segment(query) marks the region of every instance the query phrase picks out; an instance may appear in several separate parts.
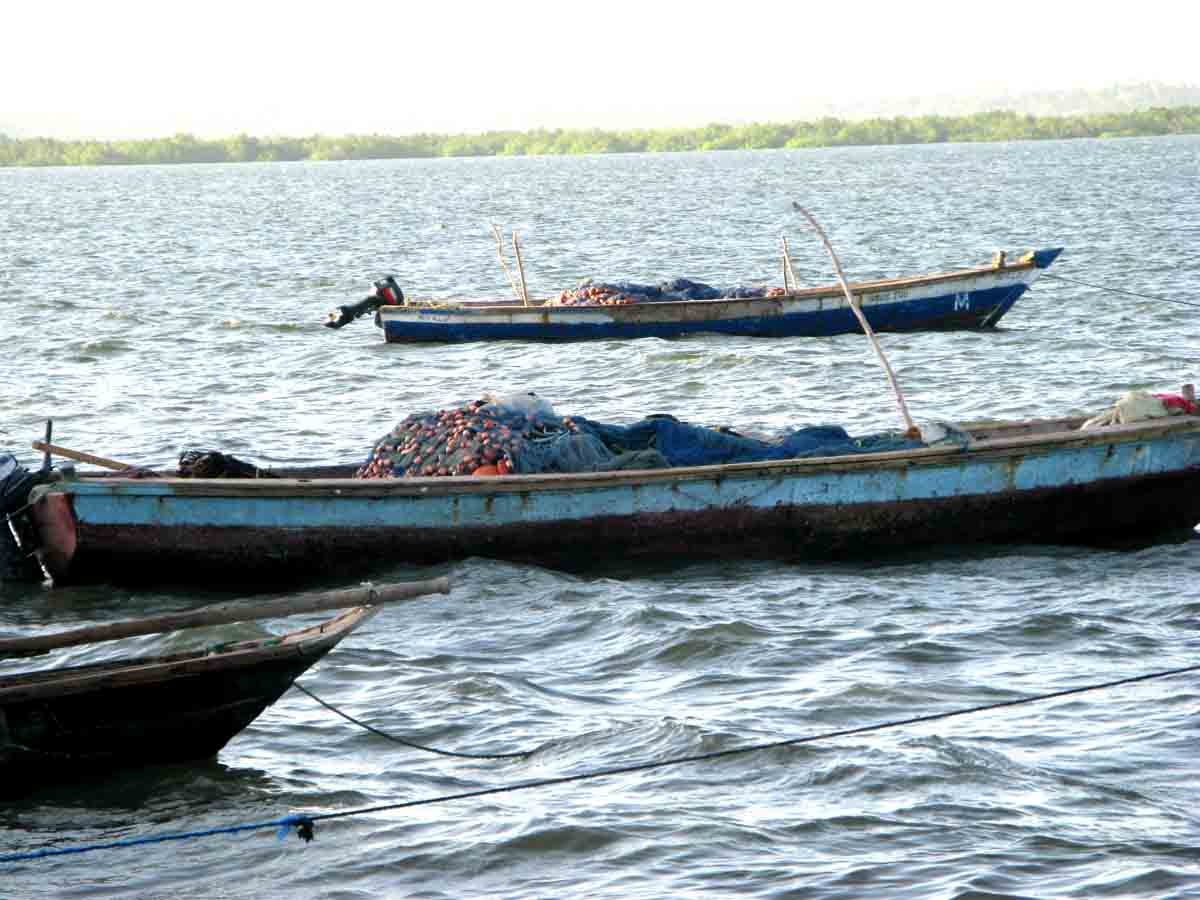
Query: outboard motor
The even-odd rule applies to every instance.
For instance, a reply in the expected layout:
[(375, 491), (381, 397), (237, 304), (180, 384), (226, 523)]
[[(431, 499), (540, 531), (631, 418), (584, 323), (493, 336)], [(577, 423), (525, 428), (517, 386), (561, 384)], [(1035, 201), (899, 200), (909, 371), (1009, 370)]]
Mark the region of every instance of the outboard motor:
[(403, 293), (394, 277), (390, 275), (373, 283), (374, 291), (361, 301), (355, 304), (339, 306), (336, 311), (330, 313), (325, 325), (331, 328), (340, 328), (360, 317), (376, 310), (383, 305), (403, 305), (405, 301)]
[(390, 275), (373, 283), (375, 288), (375, 295), (382, 299), (381, 305), (403, 305), (405, 301), (403, 293), (396, 281), (394, 276)]
[(28, 513), (28, 496), (33, 487), (46, 481), (48, 473), (33, 473), (22, 466), (12, 454), (0, 454), (0, 580), (40, 580), (42, 576), (40, 566), (33, 552), (35, 537), (33, 525)]

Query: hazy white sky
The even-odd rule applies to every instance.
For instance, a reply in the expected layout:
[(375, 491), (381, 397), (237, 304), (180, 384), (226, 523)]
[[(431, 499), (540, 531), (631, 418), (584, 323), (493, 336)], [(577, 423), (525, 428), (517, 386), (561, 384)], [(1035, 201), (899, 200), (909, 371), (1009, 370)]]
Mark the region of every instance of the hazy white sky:
[(1200, 5), (1193, 0), (1145, 0), (1135, 5), (1054, 0), (866, 2), (862, 0), (728, 0), (677, 2), (639, 0), (489, 2), (430, 0), (412, 2), (229, 0), (63, 0), (45, 3), (10, 1), (0, 6), (0, 129), (62, 137), (157, 136), (185, 130), (202, 136), (427, 131), (473, 132), (497, 128), (688, 126), (714, 121), (789, 120), (829, 105), (933, 94), (961, 96), (1100, 87), (1139, 80), (1200, 85), (1200, 55), (1193, 46), (1200, 29)]

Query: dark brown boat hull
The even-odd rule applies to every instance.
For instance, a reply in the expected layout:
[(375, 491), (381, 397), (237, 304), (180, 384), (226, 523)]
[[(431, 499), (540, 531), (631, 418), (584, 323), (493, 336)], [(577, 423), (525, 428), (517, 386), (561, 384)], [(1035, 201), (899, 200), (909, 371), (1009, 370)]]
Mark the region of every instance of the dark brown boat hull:
[(242, 643), (227, 648), (34, 672), (0, 677), (0, 794), (18, 792), (35, 784), (136, 765), (211, 758), (290, 688), (293, 682), (374, 611), (358, 607), (322, 625), (280, 637)]
[[(147, 685), (138, 685), (57, 699), (8, 704), (0, 712), (0, 767), (8, 777), (16, 773), (44, 775), (47, 771), (78, 771), (137, 765), (149, 762), (171, 762), (212, 757), (282, 695), (315, 660), (297, 658), (242, 672), (199, 675)], [(156, 715), (155, 710), (170, 710)]]

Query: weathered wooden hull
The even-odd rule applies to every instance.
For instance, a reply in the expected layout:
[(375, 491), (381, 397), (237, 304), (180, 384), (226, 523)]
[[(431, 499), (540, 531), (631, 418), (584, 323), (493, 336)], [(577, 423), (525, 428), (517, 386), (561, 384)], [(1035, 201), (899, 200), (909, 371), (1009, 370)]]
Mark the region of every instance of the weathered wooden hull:
[(577, 569), (610, 559), (710, 558), (716, 554), (821, 558), (871, 554), (927, 545), (985, 542), (1072, 542), (1149, 534), (1200, 522), (1200, 417), (1188, 416), (1087, 431), (1070, 430), (1079, 422), (1016, 424), (976, 430), (967, 448), (949, 446), (857, 456), (630, 472), (473, 478), (203, 480), (95, 478), (41, 487), (31, 511), (40, 537), (42, 563), (56, 582), (102, 580), (117, 582), (293, 579), (318, 573), (361, 573), (397, 563), (430, 563), (476, 555), (527, 561)]
[[(661, 302), (610, 306), (522, 306), (509, 303), (485, 303), (454, 305), (390, 305), (379, 307), (376, 320), (388, 343), (489, 341), (506, 339), (556, 341), (653, 337), (669, 338), (704, 332), (767, 337), (818, 337), (861, 332), (860, 326), (839, 286), (803, 290), (775, 298)], [(917, 277), (890, 279), (851, 285), (869, 323), (876, 331), (893, 332), (985, 328), (994, 326), (1062, 250), (1058, 248), (1034, 252), (1016, 263)]]
[(295, 680), (373, 612), (359, 607), (316, 627), (263, 642), (252, 641), (213, 653), (180, 654), (0, 677), (0, 795), (46, 780), (64, 780), (78, 774), (148, 763), (202, 759), (213, 756), (287, 690)]

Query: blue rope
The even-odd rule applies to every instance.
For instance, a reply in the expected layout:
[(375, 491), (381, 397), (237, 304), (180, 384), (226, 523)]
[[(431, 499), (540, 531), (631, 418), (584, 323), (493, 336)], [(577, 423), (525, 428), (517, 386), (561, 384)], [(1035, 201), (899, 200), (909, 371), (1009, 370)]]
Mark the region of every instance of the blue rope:
[(241, 832), (271, 828), (277, 829), (277, 836), (281, 841), (295, 826), (304, 837), (305, 826), (310, 822), (309, 817), (294, 815), (271, 821), (214, 828), (206, 830), (175, 833), (126, 839), (102, 844), (85, 845), (76, 847), (43, 849), (23, 853), (0, 856), (0, 863), (8, 863), (28, 861), (54, 856), (85, 853), (91, 851), (135, 846), (184, 840), (222, 834), (233, 834)]

